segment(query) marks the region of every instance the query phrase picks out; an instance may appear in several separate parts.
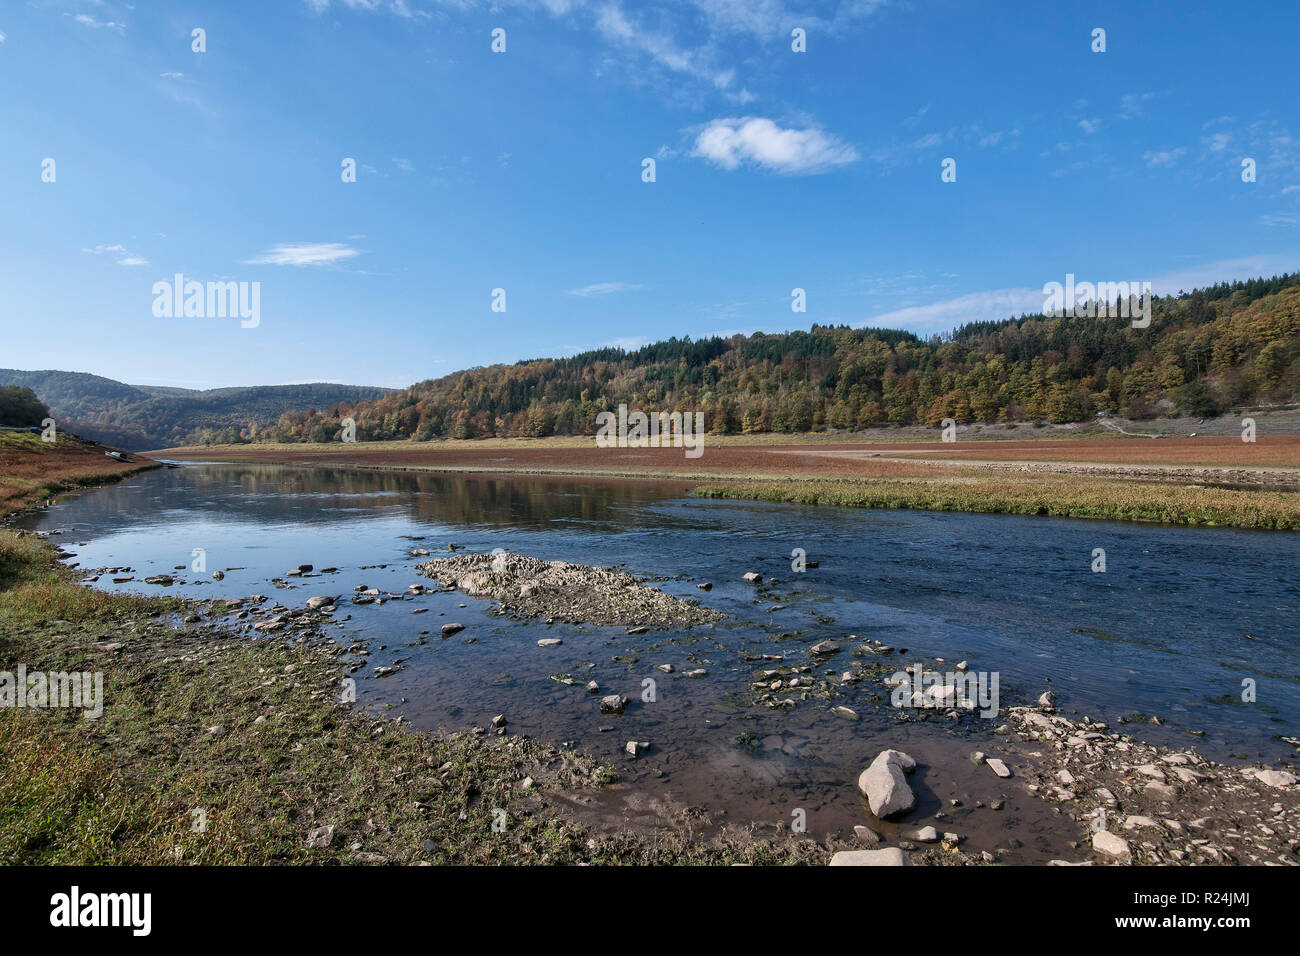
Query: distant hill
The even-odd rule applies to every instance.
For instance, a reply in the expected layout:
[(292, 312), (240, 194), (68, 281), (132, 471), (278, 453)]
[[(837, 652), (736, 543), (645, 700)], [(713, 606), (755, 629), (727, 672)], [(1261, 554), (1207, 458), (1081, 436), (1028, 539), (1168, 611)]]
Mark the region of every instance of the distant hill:
[[(356, 421), (356, 439), (572, 435), (593, 435), (596, 415), (626, 402), (633, 411), (704, 412), (706, 428), (712, 433), (848, 430), (885, 425), (938, 425), (947, 417), (961, 423), (1085, 421), (1100, 412), (1142, 420), (1169, 415), (1207, 416), (1243, 406), (1300, 402), (1300, 273), (1236, 282), (1153, 299), (1149, 327), (1134, 328), (1129, 318), (1034, 315), (970, 323), (948, 334), (924, 339), (904, 331), (814, 325), (810, 331), (662, 341), (631, 351), (611, 347), (571, 356), (468, 369), (373, 400), (338, 409)], [(318, 440), (339, 434), (338, 418), (291, 413), (275, 429), (278, 440)]]
[(393, 391), (387, 388), (319, 383), (299, 385), (241, 387), (200, 390), (155, 386), (134, 386), (93, 374), (53, 370), (31, 371), (0, 368), (0, 385), (29, 387), (46, 405), (61, 429), (122, 448), (140, 450), (211, 441), (237, 441), (255, 437), (274, 426), (284, 413), (330, 412), (336, 405), (377, 399)]
[(938, 425), (948, 417), (959, 423), (1084, 421), (1100, 413), (1143, 419), (1172, 415), (1210, 416), (1245, 406), (1300, 402), (1300, 274), (1288, 274), (1153, 298), (1149, 326), (1135, 329), (1128, 318), (1034, 315), (970, 323), (945, 336), (922, 338), (906, 331), (814, 325), (809, 331), (661, 341), (632, 351), (617, 348), (469, 369), (398, 390), (322, 384), (191, 391), (134, 386), (83, 373), (0, 371), (0, 385), (30, 386), (65, 428), (121, 447), (141, 449), (214, 442), (338, 440), (344, 416), (355, 419), (357, 440), (463, 438), (594, 434), (597, 414), (625, 403), (635, 411), (704, 412), (706, 430), (717, 434), (849, 430), (886, 425)]

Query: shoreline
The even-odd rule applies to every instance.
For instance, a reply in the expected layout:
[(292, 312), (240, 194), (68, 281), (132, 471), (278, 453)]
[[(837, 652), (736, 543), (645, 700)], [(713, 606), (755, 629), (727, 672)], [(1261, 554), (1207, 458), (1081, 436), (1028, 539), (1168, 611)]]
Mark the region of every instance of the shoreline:
[(136, 474), (162, 467), (162, 463), (143, 453), (132, 453), (138, 461), (126, 463), (107, 458), (104, 445), (86, 445), (63, 433), (51, 444), (30, 433), (0, 433), (0, 522), (7, 521), (16, 515), (40, 507), (43, 499), (114, 483)]
[[(498, 729), (432, 735), (342, 701), (346, 646), (293, 628), (260, 640), (231, 630), (221, 620), (244, 603), (110, 594), (77, 585), (48, 541), (0, 529), (0, 649), (6, 670), (22, 661), (28, 671), (102, 671), (105, 709), (97, 721), (68, 710), (0, 707), (0, 754), (19, 771), (0, 781), (0, 860), (10, 863), (197, 864), (349, 863), (460, 864), (487, 863), (701, 864), (825, 862), (826, 848), (790, 834), (762, 837), (738, 828), (698, 841), (686, 825), (639, 836), (582, 822), (575, 797), (617, 782), (617, 774), (589, 756)], [(192, 830), (197, 811), (204, 817), (204, 831)], [(114, 814), (103, 815), (105, 797)]]
[[(1194, 445), (1113, 438), (1067, 442), (980, 441), (977, 459), (959, 457), (974, 449), (939, 443), (919, 443), (912, 449), (882, 444), (725, 444), (700, 459), (685, 459), (679, 449), (636, 448), (598, 449), (592, 444), (552, 442), (510, 444), (385, 442), (372, 445), (228, 446), (176, 449), (152, 453), (170, 459), (417, 474), (513, 478), (565, 478), (587, 482), (632, 480), (688, 484), (696, 496), (839, 506), (1081, 518), (1269, 530), (1300, 530), (1300, 437), (1281, 437), (1257, 446), (1219, 437)], [(1191, 464), (1197, 458), (1231, 462), (1226, 464)], [(1232, 460), (1233, 455), (1253, 457), (1254, 463)], [(1001, 459), (988, 454), (998, 444)]]

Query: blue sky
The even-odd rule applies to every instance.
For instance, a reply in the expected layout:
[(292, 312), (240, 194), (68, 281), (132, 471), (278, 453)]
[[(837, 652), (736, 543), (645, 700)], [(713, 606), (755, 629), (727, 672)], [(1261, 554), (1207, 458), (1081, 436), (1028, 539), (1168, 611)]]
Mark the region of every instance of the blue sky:
[[(1046, 281), (1153, 281), (1157, 292), (1300, 268), (1300, 113), (1295, 52), (1300, 6), (1291, 2), (975, 3), (964, 0), (864, 0), (798, 5), (781, 0), (687, 0), (654, 5), (615, 0), (287, 0), (219, 3), (10, 0), (0, 8), (0, 301), (1, 367), (86, 370), (127, 381), (192, 387), (322, 381), (399, 386), (466, 367), (679, 336), (807, 328), (811, 323), (896, 326), (927, 333), (1041, 308)], [(155, 318), (153, 285), (178, 273), (195, 280), (260, 282), (260, 324), (251, 329), (228, 317)], [(806, 289), (807, 312), (791, 312), (793, 288)], [(357, 182), (341, 181), (343, 159), (357, 160)], [(956, 160), (956, 182), (941, 182), (943, 159)], [(806, 53), (792, 51), (792, 29), (806, 30)], [(1241, 161), (1254, 159), (1258, 181), (1243, 183)], [(656, 159), (656, 182), (641, 181), (645, 157)], [(1106, 52), (1092, 52), (1094, 28), (1106, 29)], [(495, 288), (506, 290), (506, 312), (491, 311)], [(194, 28), (206, 31), (206, 52), (192, 51)], [(495, 28), (505, 30), (505, 53), (491, 51)], [(42, 182), (44, 159), (55, 160), (55, 182)]]

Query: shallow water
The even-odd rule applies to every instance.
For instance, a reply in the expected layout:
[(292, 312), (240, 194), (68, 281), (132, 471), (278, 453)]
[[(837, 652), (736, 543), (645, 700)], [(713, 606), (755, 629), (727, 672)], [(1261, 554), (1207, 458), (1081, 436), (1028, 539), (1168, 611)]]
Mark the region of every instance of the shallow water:
[[(358, 584), (401, 594), (410, 583), (433, 583), (415, 573), (411, 548), (515, 552), (600, 566), (618, 564), (731, 616), (713, 627), (629, 637), (622, 629), (521, 622), (494, 615), (495, 604), (451, 592), (368, 606), (339, 605), (337, 641), (371, 640), (370, 665), (354, 674), (362, 704), (404, 714), (420, 728), (467, 729), (505, 712), (511, 732), (573, 743), (615, 764), (631, 786), (619, 789), (623, 815), (634, 822), (649, 794), (707, 807), (725, 822), (780, 824), (801, 808), (815, 836), (866, 821), (855, 777), (887, 745), (907, 749), (923, 763), (917, 823), (956, 796), (967, 805), (946, 822), (976, 848), (1003, 846), (1014, 828), (1027, 861), (1059, 852), (1060, 832), (1046, 807), (963, 759), (973, 748), (997, 749), (990, 720), (895, 722), (893, 712), (867, 699), (883, 688), (859, 684), (842, 701), (863, 716), (857, 723), (831, 714), (828, 702), (810, 698), (790, 713), (750, 706), (743, 700), (762, 653), (808, 664), (807, 648), (822, 638), (871, 637), (909, 652), (898, 663), (922, 657), (969, 661), (971, 670), (998, 673), (1002, 706), (1028, 703), (1050, 685), (1065, 712), (1110, 721), (1129, 714), (1159, 715), (1166, 724), (1130, 723), (1128, 733), (1220, 759), (1291, 757), (1300, 704), (1299, 536), (1282, 533), (1175, 528), (1098, 521), (832, 508), (691, 499), (684, 484), (444, 476), (206, 464), (141, 474), (117, 485), (67, 498), (23, 524), (50, 532), (83, 568), (130, 566), (136, 581), (115, 585), (102, 575), (96, 587), (156, 593), (142, 578), (164, 572), (183, 578), (170, 592), (209, 598), (265, 594), (293, 608), (315, 594), (349, 595)], [(585, 682), (632, 700), (623, 717), (601, 716)], [(301, 562), (340, 570), (278, 589), (268, 582)], [(1007, 792), (1005, 812), (966, 819), (970, 806)], [(740, 577), (751, 569), (781, 582), (759, 594)], [(630, 761), (621, 752), (631, 738), (653, 742), (649, 754)], [(820, 565), (797, 574), (790, 566), (795, 547)], [(453, 619), (467, 630), (443, 641), (438, 628)], [(205, 553), (206, 574), (188, 571), (196, 548)], [(812, 673), (847, 670), (843, 653)], [(1240, 700), (1245, 679), (1256, 681), (1256, 703)], [(372, 668), (398, 662), (402, 670), (377, 680)], [(1105, 549), (1106, 572), (1092, 571), (1096, 548)], [(645, 678), (655, 680), (655, 701), (641, 701)], [(542, 636), (563, 638), (561, 648), (537, 648)], [(707, 668), (707, 677), (685, 678), (690, 666)], [(572, 687), (550, 679), (565, 672), (577, 680)]]

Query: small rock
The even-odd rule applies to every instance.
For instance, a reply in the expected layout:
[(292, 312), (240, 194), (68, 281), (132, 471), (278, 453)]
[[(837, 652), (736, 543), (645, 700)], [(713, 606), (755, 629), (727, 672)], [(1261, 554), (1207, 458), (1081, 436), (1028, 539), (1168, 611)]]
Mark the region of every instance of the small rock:
[(986, 762), (989, 768), (1000, 778), (1008, 778), (1012, 776), (1011, 770), (1007, 767), (1003, 761), (997, 758), (988, 758)]
[(855, 837), (860, 841), (869, 844), (876, 845), (882, 841), (880, 835), (870, 828), (865, 826), (857, 825), (854, 828)]
[(834, 866), (910, 866), (910, 861), (900, 848), (893, 847), (876, 850), (839, 851), (833, 855), (829, 865)]
[(1129, 844), (1122, 838), (1108, 831), (1103, 830), (1093, 834), (1092, 845), (1094, 850), (1103, 856), (1118, 861), (1130, 859), (1130, 851)]
[(1297, 783), (1297, 776), (1288, 772), (1268, 769), (1256, 772), (1255, 778), (1265, 785), (1276, 788), (1283, 788), (1293, 786)]

